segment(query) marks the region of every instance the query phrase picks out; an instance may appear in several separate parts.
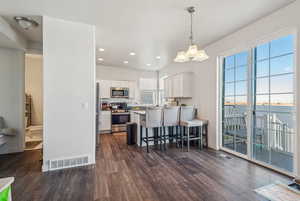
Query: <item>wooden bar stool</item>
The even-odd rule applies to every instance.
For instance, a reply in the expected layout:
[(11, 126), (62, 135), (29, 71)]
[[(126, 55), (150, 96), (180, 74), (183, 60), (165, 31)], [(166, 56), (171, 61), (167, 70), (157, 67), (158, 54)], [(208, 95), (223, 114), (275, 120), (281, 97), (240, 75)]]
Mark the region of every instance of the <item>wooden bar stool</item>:
[[(147, 147), (147, 151), (149, 154), (149, 142), (153, 142), (152, 141), (157, 145), (159, 141), (160, 147), (162, 150), (162, 139), (163, 141), (162, 134), (162, 127), (163, 123), (162, 112), (162, 108), (158, 107), (154, 107), (152, 108), (147, 108), (146, 111), (145, 115), (142, 115), (140, 125), (141, 123), (140, 134), (140, 145), (142, 148), (142, 143), (145, 142)], [(149, 129), (152, 129), (153, 131), (153, 136), (149, 136)], [(146, 136), (143, 136), (143, 128), (145, 128), (146, 132)]]

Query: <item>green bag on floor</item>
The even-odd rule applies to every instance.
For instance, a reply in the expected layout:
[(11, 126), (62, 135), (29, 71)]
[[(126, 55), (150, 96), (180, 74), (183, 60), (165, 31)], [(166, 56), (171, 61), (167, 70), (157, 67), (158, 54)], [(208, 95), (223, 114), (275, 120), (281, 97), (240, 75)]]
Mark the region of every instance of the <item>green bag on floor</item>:
[(0, 201), (8, 201), (9, 196), (11, 188), (12, 187), (9, 187), (7, 188), (3, 191), (0, 193)]

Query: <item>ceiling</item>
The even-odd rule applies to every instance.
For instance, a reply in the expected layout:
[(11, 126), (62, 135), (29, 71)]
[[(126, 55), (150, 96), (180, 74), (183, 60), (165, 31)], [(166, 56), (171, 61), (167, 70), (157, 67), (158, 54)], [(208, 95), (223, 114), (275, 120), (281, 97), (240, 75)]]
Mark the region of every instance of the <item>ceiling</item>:
[[(96, 36), (97, 48), (105, 48), (104, 52), (97, 51), (97, 57), (103, 58), (104, 62), (97, 62), (106, 65), (143, 69), (148, 70), (157, 70), (172, 62), (178, 50), (183, 50), (187, 49), (189, 32), (189, 18), (188, 13), (183, 9), (192, 5), (196, 7), (196, 12), (194, 20), (195, 38), (195, 42), (201, 46), (205, 46), (243, 27), (252, 22), (257, 20), (294, 1), (294, 0), (212, 0), (105, 0), (76, 0), (28, 0), (24, 1), (14, 0), (6, 0), (1, 2), (0, 14), (7, 15), (44, 15), (96, 25)], [(129, 52), (135, 52), (136, 56), (130, 56)], [(156, 56), (161, 56), (160, 60), (156, 59)], [(31, 40), (40, 40), (37, 38), (31, 38)], [(122, 63), (128, 60), (128, 64)], [(151, 67), (146, 65), (151, 63)]]

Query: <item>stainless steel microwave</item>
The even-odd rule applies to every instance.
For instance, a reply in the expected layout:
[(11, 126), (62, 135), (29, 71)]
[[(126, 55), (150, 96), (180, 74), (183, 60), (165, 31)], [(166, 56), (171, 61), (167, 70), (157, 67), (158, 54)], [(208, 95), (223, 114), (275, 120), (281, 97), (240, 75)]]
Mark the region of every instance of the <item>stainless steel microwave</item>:
[(111, 87), (111, 98), (129, 98), (129, 88), (121, 88)]

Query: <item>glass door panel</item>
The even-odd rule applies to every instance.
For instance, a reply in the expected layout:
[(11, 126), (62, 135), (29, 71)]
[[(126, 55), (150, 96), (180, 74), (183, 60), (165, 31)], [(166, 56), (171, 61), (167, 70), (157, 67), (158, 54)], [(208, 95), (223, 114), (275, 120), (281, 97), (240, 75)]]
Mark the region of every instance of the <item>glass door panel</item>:
[(293, 157), (295, 129), (294, 85), (293, 87), (294, 80), (293, 49), (293, 36), (287, 36), (259, 46), (254, 49), (254, 64), (253, 83), (254, 87), (253, 94), (253, 114), (252, 153), (253, 159), (263, 162), (280, 169), (291, 172), (293, 171)]
[(222, 123), (223, 127), (222, 140), (222, 146), (233, 151), (246, 155), (247, 155), (247, 146), (248, 142), (247, 127), (247, 111), (249, 110), (248, 99), (248, 68), (249, 55), (247, 51), (235, 55), (229, 56), (224, 59), (223, 72), (224, 79), (223, 80), (223, 101), (222, 108), (223, 112)]

